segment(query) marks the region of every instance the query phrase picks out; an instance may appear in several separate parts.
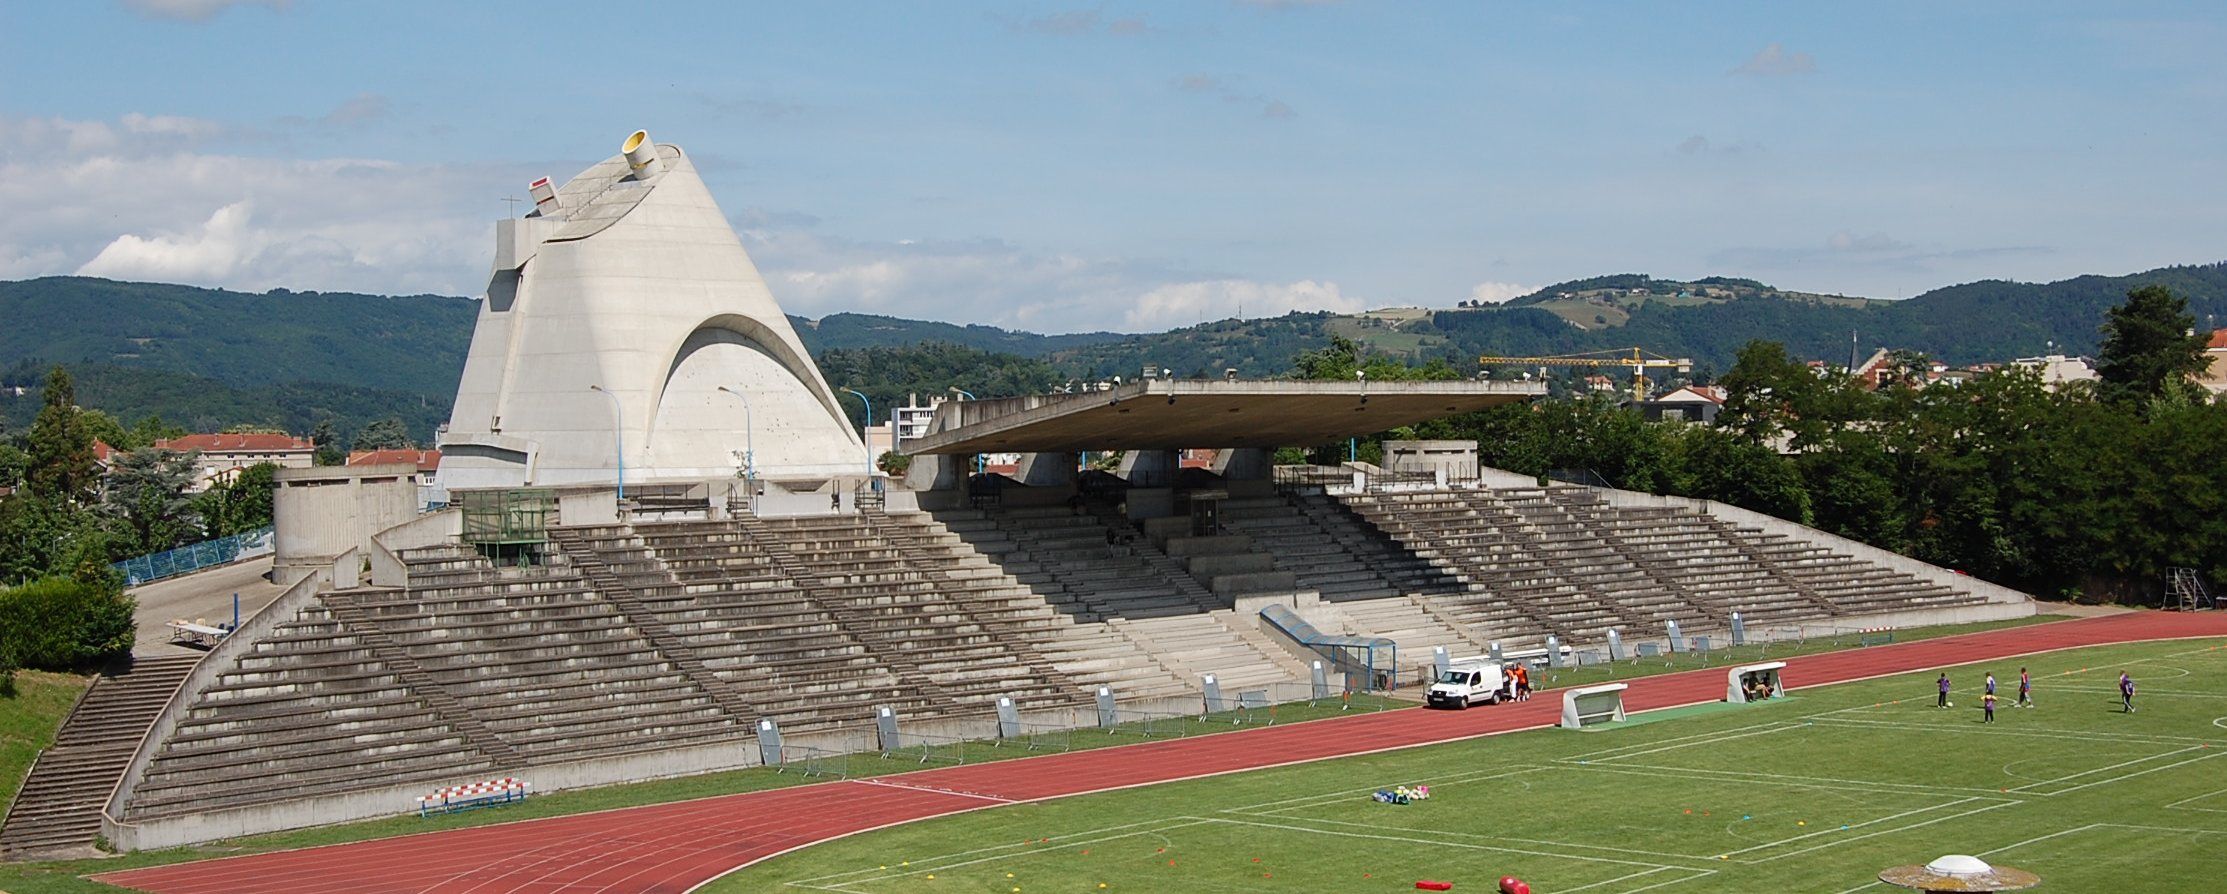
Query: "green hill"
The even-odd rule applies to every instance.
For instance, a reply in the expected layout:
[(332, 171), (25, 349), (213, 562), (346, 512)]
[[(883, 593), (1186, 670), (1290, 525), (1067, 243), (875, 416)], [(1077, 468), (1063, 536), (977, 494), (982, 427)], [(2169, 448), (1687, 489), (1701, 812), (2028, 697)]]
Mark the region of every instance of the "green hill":
[[(1286, 374), (1295, 354), (1344, 335), (1372, 351), (1420, 360), (1445, 357), (1464, 369), (1480, 354), (1537, 355), (1641, 346), (1660, 354), (1694, 358), (1701, 373), (1724, 370), (1741, 345), (1758, 338), (1784, 342), (1797, 357), (1847, 358), (1853, 331), (1860, 349), (1909, 348), (1960, 364), (2041, 354), (2052, 341), (2062, 353), (2094, 354), (2104, 313), (2135, 285), (2161, 282), (2188, 296), (2199, 321), (2227, 320), (2227, 263), (2168, 267), (2124, 276), (2084, 276), (2047, 284), (1984, 281), (1942, 288), (1899, 302), (1783, 290), (1754, 280), (1715, 277), (1683, 282), (1625, 273), (1559, 283), (1505, 304), (1442, 309), (1394, 308), (1361, 314), (1297, 313), (1269, 319), (1225, 320), (1149, 334), (1088, 333), (1055, 335), (850, 313), (791, 320), (815, 357), (840, 350), (852, 385), (878, 393), (924, 387), (919, 381), (873, 380), (877, 370), (913, 370), (919, 357), (877, 364), (871, 353), (933, 342), (990, 353), (988, 361), (1028, 372), (987, 381), (1053, 380), (1134, 376), (1147, 365), (1187, 376)], [(447, 414), (470, 335), (477, 302), (442, 296), (380, 296), (276, 290), (262, 294), (72, 277), (0, 283), (0, 384), (35, 388), (46, 366), (59, 362), (79, 372), (86, 403), (129, 419), (152, 412), (197, 429), (262, 423), (301, 430), (328, 416), (346, 433), (374, 418), (400, 414), (422, 438)], [(0, 418), (19, 431), (29, 418), (33, 394), (0, 401)]]

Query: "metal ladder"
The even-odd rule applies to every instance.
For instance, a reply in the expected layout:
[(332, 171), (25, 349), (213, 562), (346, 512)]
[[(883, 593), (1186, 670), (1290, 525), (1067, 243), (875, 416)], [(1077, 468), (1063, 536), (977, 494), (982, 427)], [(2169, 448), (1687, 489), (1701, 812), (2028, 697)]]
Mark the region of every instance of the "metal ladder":
[(2185, 567), (2174, 567), (2169, 569), (2169, 588), (2168, 607), (2182, 611), (2210, 610), (2218, 607), (2216, 601), (2194, 569)]

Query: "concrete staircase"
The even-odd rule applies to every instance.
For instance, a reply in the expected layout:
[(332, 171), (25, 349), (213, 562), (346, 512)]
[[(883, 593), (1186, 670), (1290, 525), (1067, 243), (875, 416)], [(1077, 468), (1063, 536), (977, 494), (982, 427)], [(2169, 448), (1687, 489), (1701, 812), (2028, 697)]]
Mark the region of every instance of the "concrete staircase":
[(41, 754), (15, 798), (0, 830), (0, 860), (19, 860), (92, 845), (100, 830), (100, 813), (110, 793), (129, 764), (139, 740), (201, 656), (187, 655), (136, 660), (126, 672), (98, 677), (65, 720), (53, 745)]

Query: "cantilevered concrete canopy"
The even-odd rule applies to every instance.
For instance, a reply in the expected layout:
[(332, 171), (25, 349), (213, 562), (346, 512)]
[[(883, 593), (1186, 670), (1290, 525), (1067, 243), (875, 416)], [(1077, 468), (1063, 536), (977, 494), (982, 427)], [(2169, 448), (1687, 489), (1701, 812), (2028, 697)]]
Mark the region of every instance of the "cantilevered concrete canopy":
[(1341, 382), (1148, 380), (1120, 385), (1111, 390), (943, 403), (926, 434), (905, 444), (907, 454), (938, 454), (1308, 446), (1543, 396), (1544, 385), (1512, 382)]

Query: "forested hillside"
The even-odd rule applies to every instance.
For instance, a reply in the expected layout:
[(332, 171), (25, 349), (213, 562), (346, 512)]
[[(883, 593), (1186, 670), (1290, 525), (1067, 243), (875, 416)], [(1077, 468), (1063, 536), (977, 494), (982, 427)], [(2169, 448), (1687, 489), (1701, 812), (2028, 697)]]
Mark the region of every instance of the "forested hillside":
[[(1091, 333), (1051, 335), (860, 314), (791, 320), (810, 351), (831, 366), (829, 377), (880, 397), (931, 388), (957, 355), (912, 349), (923, 344), (951, 345), (983, 354), (964, 356), (997, 374), (946, 380), (986, 396), (1029, 383), (1135, 375), (1147, 365), (1183, 376), (1282, 375), (1300, 351), (1322, 348), (1334, 334), (1352, 339), (1371, 352), (1416, 361), (1442, 359), (1467, 370), (1478, 354), (1533, 355), (1643, 346), (1657, 354), (1694, 358), (1701, 376), (1727, 370), (1738, 348), (1755, 338), (1781, 342), (1797, 357), (1844, 361), (1852, 348), (1906, 347), (1959, 365), (2041, 354), (2053, 343), (2065, 354), (2095, 354), (2103, 312), (2135, 285), (2159, 282), (2186, 296), (2200, 326), (2227, 321), (2227, 262), (2039, 284), (1986, 281), (1939, 289), (1901, 302), (1787, 291), (1753, 280), (1719, 277), (1683, 282), (1625, 273), (1557, 284), (1505, 305), (1351, 315), (1296, 313), (1270, 319), (1224, 320), (1152, 334)], [(0, 399), (0, 418), (20, 431), (36, 404), (38, 382), (54, 363), (79, 371), (85, 401), (127, 420), (150, 413), (196, 429), (255, 423), (299, 431), (327, 419), (344, 435), (375, 419), (400, 415), (421, 440), (447, 415), (471, 332), (477, 302), (450, 297), (274, 292), (261, 294), (71, 277), (0, 283), (0, 384), (34, 389), (22, 398)]]

